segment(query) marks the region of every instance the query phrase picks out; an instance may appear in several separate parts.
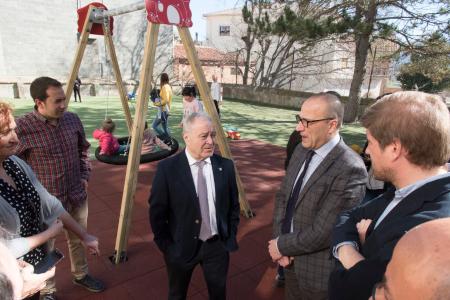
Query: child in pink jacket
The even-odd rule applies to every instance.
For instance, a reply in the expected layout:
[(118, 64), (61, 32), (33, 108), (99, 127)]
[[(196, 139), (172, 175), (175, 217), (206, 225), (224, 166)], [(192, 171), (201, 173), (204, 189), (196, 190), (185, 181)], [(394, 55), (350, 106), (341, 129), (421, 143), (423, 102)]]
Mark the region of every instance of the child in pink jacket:
[(112, 134), (115, 128), (115, 124), (109, 117), (102, 122), (102, 129), (98, 129), (94, 130), (93, 135), (94, 138), (99, 140), (100, 152), (101, 155), (111, 155), (122, 154), (128, 149), (127, 145), (120, 145), (117, 138)]

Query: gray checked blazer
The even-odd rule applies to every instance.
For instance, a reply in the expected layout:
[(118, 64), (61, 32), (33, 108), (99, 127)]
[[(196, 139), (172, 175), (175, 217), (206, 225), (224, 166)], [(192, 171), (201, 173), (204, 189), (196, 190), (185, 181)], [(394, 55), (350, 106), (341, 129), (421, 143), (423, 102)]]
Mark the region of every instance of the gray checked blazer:
[(293, 219), (293, 232), (281, 235), (281, 224), (285, 214), (285, 209), (297, 175), (306, 158), (307, 150), (300, 143), (296, 148), (291, 159), (280, 189), (275, 198), (274, 218), (273, 225), (274, 238), (278, 237), (278, 248), (283, 255), (294, 257), (293, 267), (298, 280), (299, 288), (317, 292), (327, 292), (328, 280), (334, 264), (330, 257), (331, 234), (338, 215), (342, 212), (358, 205), (364, 196), (367, 174), (365, 166), (361, 158), (352, 150), (342, 140), (335, 146), (313, 173), (305, 184), (299, 195), (295, 208)]

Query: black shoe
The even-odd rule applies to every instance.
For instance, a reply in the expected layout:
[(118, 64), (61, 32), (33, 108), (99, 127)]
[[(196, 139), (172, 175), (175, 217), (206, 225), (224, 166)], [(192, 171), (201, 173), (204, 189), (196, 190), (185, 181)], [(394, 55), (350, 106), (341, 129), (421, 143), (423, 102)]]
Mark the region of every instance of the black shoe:
[(105, 286), (103, 282), (99, 280), (94, 278), (88, 274), (89, 275), (87, 275), (81, 279), (73, 279), (72, 281), (73, 283), (81, 286), (92, 292), (101, 292), (105, 290)]
[(41, 294), (39, 298), (39, 300), (57, 300), (57, 298), (55, 294), (54, 293), (51, 293), (47, 294)]

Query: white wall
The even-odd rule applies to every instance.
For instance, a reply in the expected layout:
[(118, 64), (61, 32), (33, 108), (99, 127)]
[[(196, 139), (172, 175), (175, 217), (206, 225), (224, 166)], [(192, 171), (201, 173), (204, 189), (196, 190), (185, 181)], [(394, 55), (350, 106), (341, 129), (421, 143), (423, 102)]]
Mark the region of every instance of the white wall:
[[(206, 33), (206, 40), (205, 42), (207, 46), (214, 47), (224, 52), (231, 52), (235, 51), (244, 47), (244, 43), (242, 42), (241, 37), (245, 34), (246, 24), (242, 20), (241, 13), (241, 9), (234, 9), (232, 10), (228, 10), (218, 14), (206, 14), (205, 17), (207, 26)], [(219, 30), (220, 26), (230, 26), (230, 36), (220, 36)]]
[[(76, 1), (58, 0), (0, 0), (0, 82), (12, 82), (27, 83), (40, 76), (51, 76), (63, 81), (67, 80), (77, 47), (77, 24)], [(145, 10), (139, 11), (114, 17), (114, 32), (113, 37), (121, 71), (124, 80), (139, 79), (140, 67), (142, 60), (147, 22)], [(105, 81), (114, 80), (111, 70), (111, 63), (106, 59), (104, 42), (102, 36), (91, 35), (92, 42), (87, 46), (79, 72), (80, 78), (97, 81)], [(156, 77), (164, 66), (170, 75), (171, 66), (167, 66), (172, 58), (173, 27), (161, 25), (155, 72)], [(129, 0), (104, 0), (103, 2), (110, 10), (133, 2)], [(83, 0), (81, 4), (85, 5), (91, 2)], [(18, 90), (22, 91), (21, 85)]]

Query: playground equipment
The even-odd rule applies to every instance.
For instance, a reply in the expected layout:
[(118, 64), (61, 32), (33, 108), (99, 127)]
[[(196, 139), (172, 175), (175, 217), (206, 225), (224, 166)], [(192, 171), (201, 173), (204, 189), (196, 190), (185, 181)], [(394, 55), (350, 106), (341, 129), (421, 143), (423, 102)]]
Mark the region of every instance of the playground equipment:
[[(126, 246), (128, 239), (137, 180), (138, 170), (141, 154), (142, 139), (147, 111), (151, 85), (159, 28), (160, 24), (169, 24), (177, 26), (178, 31), (184, 47), (207, 112), (211, 117), (217, 133), (217, 143), (222, 156), (232, 159), (231, 153), (223, 131), (203, 72), (195, 48), (192, 38), (187, 27), (192, 25), (190, 19), (189, 0), (146, 0), (109, 11), (104, 5), (95, 2), (87, 5), (88, 9), (84, 17), (84, 21), (78, 46), (74, 61), (67, 85), (66, 97), (69, 101), (75, 79), (78, 73), (82, 57), (87, 44), (89, 33), (101, 24), (103, 30), (97, 32), (104, 35), (110, 54), (117, 85), (124, 110), (128, 127), (132, 137), (130, 150), (128, 158), (124, 188), (114, 255), (112, 261), (117, 264), (126, 260)], [(137, 96), (134, 122), (132, 122), (125, 91), (121, 77), (110, 32), (111, 25), (113, 16), (135, 11), (147, 8), (147, 17), (148, 21), (143, 60), (141, 66), (141, 71)], [(253, 213), (246, 199), (242, 183), (236, 168), (236, 177), (239, 193), (241, 212), (247, 217), (252, 217)], [(82, 13), (79, 18), (83, 18)]]
[[(160, 160), (170, 156), (178, 151), (179, 145), (177, 140), (172, 138), (171, 143), (170, 150), (161, 149), (157, 151), (149, 153), (141, 154), (140, 159), (140, 164), (147, 163)], [(104, 155), (100, 154), (100, 147), (97, 147), (95, 151), (95, 155), (98, 160), (105, 163), (115, 165), (126, 165), (128, 162), (128, 155), (121, 154), (113, 155)], [(126, 145), (130, 145), (130, 137), (123, 137), (118, 139), (119, 144)]]

